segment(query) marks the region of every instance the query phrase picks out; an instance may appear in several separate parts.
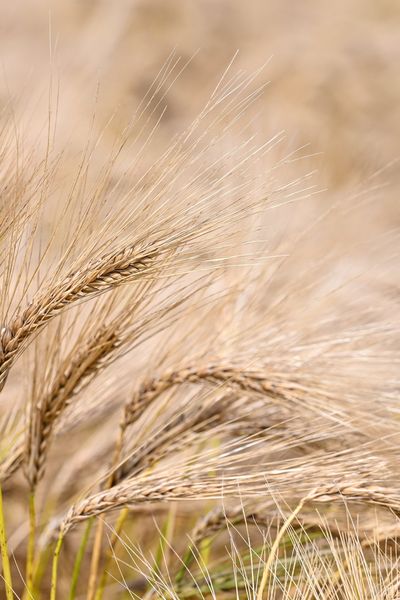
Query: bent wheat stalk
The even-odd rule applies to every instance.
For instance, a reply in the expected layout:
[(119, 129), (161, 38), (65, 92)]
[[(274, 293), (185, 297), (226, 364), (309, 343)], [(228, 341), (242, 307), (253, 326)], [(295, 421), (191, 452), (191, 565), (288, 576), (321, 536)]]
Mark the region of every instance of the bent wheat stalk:
[(31, 336), (38, 333), (48, 322), (74, 303), (78, 301), (84, 301), (124, 283), (135, 279), (145, 273), (150, 271), (160, 253), (160, 249), (153, 245), (145, 246), (137, 245), (109, 253), (98, 259), (90, 261), (87, 266), (66, 276), (63, 280), (32, 300), (28, 307), (0, 329), (0, 391), (3, 387), (9, 371), (18, 354), (23, 350)]
[(88, 343), (83, 345), (79, 351), (70, 358), (62, 368), (60, 373), (56, 377), (49, 392), (33, 408), (30, 420), (25, 453), (26, 473), (29, 484), (33, 491), (39, 480), (43, 477), (47, 453), (55, 425), (61, 414), (66, 409), (72, 398), (79, 391), (97, 374), (109, 356), (118, 346), (120, 341), (114, 327), (101, 327)]
[[(340, 481), (339, 473), (350, 470), (349, 458), (345, 455), (342, 463), (339, 453), (332, 453), (331, 459), (336, 471), (329, 471), (325, 477), (326, 481), (335, 479), (338, 483), (316, 485), (316, 472), (325, 464), (329, 470), (329, 455), (321, 453), (314, 458), (310, 456), (306, 460), (294, 459), (288, 462), (285, 468), (270, 468), (265, 470), (260, 467), (260, 459), (265, 453), (265, 438), (254, 441), (242, 437), (232, 443), (229, 450), (200, 463), (187, 464), (185, 470), (181, 464), (179, 469), (184, 473), (177, 473), (175, 468), (165, 472), (128, 478), (115, 486), (83, 499), (71, 507), (64, 520), (62, 527), (65, 532), (76, 523), (123, 506), (188, 498), (218, 498), (223, 494), (234, 497), (240, 496), (246, 493), (249, 498), (263, 496), (272, 485), (281, 490), (286, 486), (288, 492), (297, 493), (308, 487), (308, 491), (301, 497), (306, 497), (308, 502), (349, 501), (386, 508), (395, 514), (400, 515), (400, 494), (397, 488), (372, 485), (373, 477), (370, 471), (360, 475), (359, 479), (346, 476), (346, 480)], [(239, 473), (244, 461), (252, 460), (257, 461), (259, 466), (253, 473), (249, 472), (245, 475)], [(217, 478), (207, 475), (213, 467), (221, 472)], [(241, 485), (243, 494), (238, 491)], [(381, 465), (382, 471), (386, 467)]]
[(310, 406), (306, 401), (309, 397), (326, 399), (331, 396), (328, 391), (314, 386), (310, 387), (298, 377), (273, 372), (269, 373), (266, 369), (258, 370), (242, 368), (234, 364), (227, 364), (222, 362), (205, 365), (195, 365), (167, 371), (157, 377), (145, 380), (135, 392), (129, 402), (125, 405), (123, 417), (120, 426), (120, 437), (124, 437), (125, 430), (138, 419), (149, 406), (163, 393), (174, 386), (189, 383), (206, 383), (216, 386), (225, 386), (250, 394), (254, 394), (274, 400), (281, 401), (291, 407), (297, 402), (302, 402)]
[(29, 427), (26, 441), (17, 444), (0, 466), (0, 481), (5, 481), (18, 470), (25, 460), (26, 466), (26, 473), (30, 487), (32, 491), (44, 474), (45, 462), (49, 444), (59, 417), (69, 404), (73, 396), (82, 390), (101, 369), (105, 366), (108, 355), (119, 346), (120, 341), (113, 327), (101, 327), (92, 338), (78, 350), (74, 349), (72, 355), (65, 361), (53, 382), (50, 389), (32, 410), (29, 421)]

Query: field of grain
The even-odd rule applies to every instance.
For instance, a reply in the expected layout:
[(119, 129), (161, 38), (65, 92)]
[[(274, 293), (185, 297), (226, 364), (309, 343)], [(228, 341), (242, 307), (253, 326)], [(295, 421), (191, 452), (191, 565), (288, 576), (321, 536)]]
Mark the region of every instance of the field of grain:
[(340, 0), (330, 5), (319, 1), (205, 0), (18, 0), (0, 6), (0, 401), (0, 598), (32, 600), (219, 599), (286, 600), (398, 600), (400, 592), (399, 275), (400, 6), (396, 0)]

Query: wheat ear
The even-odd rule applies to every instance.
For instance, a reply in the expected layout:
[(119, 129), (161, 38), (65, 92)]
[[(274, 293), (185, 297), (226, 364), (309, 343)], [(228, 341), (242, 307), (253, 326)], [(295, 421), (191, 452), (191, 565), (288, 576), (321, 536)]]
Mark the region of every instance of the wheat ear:
[(226, 385), (234, 389), (238, 389), (244, 392), (263, 396), (267, 396), (271, 399), (281, 400), (286, 403), (306, 399), (311, 391), (315, 395), (319, 390), (310, 390), (307, 386), (292, 376), (288, 377), (266, 371), (241, 368), (237, 365), (229, 365), (222, 362), (205, 365), (194, 365), (173, 370), (168, 370), (159, 376), (144, 381), (134, 393), (131, 399), (125, 406), (121, 426), (122, 432), (139, 418), (150, 404), (164, 392), (174, 386), (186, 383), (207, 383), (218, 386)]
[(64, 364), (55, 378), (49, 391), (41, 397), (30, 416), (26, 440), (17, 444), (0, 466), (0, 482), (4, 482), (20, 468), (24, 461), (26, 465), (26, 473), (31, 489), (35, 487), (39, 480), (43, 477), (46, 457), (51, 439), (60, 416), (70, 403), (71, 399), (84, 388), (107, 362), (107, 358), (114, 348), (118, 347), (119, 339), (115, 331), (104, 327), (93, 336), (91, 340), (74, 351), (73, 355)]
[(89, 383), (106, 361), (111, 352), (118, 346), (119, 340), (114, 327), (103, 327), (85, 344), (66, 361), (60, 372), (56, 377), (50, 389), (32, 410), (27, 438), (25, 459), (26, 467), (26, 473), (31, 489), (35, 488), (39, 480), (43, 477), (47, 453), (55, 425), (63, 411), (67, 408), (73, 396)]
[(0, 329), (0, 391), (3, 387), (9, 371), (15, 359), (24, 348), (29, 338), (40, 331), (48, 322), (77, 301), (87, 300), (112, 288), (134, 279), (150, 270), (160, 252), (154, 246), (148, 247), (137, 245), (109, 253), (98, 259), (90, 261), (87, 266), (68, 275), (61, 281), (43, 293), (34, 298), (27, 308)]

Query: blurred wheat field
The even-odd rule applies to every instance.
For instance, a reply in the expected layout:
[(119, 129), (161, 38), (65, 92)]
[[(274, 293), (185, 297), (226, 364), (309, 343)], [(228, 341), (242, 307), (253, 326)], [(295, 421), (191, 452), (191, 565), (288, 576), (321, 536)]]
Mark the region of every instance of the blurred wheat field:
[(400, 8), (395, 0), (341, 0), (330, 6), (314, 1), (188, 1), (24, 0), (1, 6), (0, 169), (0, 501), (1, 597), (32, 599), (214, 598), (396, 600), (400, 595), (399, 563), (399, 207), (400, 79), (398, 75)]

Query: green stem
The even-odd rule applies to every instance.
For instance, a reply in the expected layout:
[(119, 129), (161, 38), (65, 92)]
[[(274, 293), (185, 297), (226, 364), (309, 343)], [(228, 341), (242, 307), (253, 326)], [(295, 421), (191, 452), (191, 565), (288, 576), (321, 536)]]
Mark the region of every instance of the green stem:
[(69, 596), (69, 600), (73, 600), (75, 599), (78, 580), (81, 569), (83, 558), (84, 557), (90, 534), (94, 521), (92, 517), (88, 522), (81, 541), (75, 561), (72, 576), (70, 591)]
[(199, 550), (201, 562), (204, 569), (206, 569), (208, 565), (210, 558), (211, 544), (211, 540), (210, 538), (206, 538), (200, 542), (200, 545)]
[(101, 555), (105, 521), (101, 517), (97, 522), (93, 545), (92, 555), (89, 573), (88, 585), (87, 594), (86, 600), (94, 600), (96, 592), (99, 566)]
[(187, 549), (182, 560), (181, 566), (177, 572), (175, 578), (175, 584), (178, 585), (182, 582), (185, 576), (189, 571), (192, 564), (195, 558), (199, 561), (206, 566), (208, 562), (211, 548), (212, 540), (212, 536), (201, 540), (199, 547), (194, 546), (190, 545)]
[(195, 551), (193, 547), (189, 545), (189, 547), (186, 551), (183, 558), (181, 567), (179, 569), (175, 577), (175, 584), (177, 585), (181, 583), (182, 582), (185, 575), (188, 571), (190, 566), (193, 561), (194, 556), (193, 553)]
[(42, 581), (50, 559), (52, 552), (51, 546), (46, 546), (39, 554), (35, 562), (34, 569), (34, 574), (32, 588), (32, 595), (36, 600), (40, 600), (41, 596), (40, 587)]
[(159, 573), (162, 571), (162, 564), (164, 558), (167, 560), (166, 554), (168, 553), (170, 544), (174, 533), (176, 514), (176, 505), (172, 505), (169, 510), (164, 524), (162, 530), (155, 559), (154, 572)]
[(31, 491), (29, 497), (29, 533), (27, 553), (26, 570), (26, 592), (27, 596), (32, 596), (32, 590), (34, 574), (34, 566), (35, 544), (36, 519), (35, 504), (35, 496), (33, 491)]
[(102, 600), (107, 582), (108, 577), (108, 573), (111, 566), (111, 562), (114, 560), (115, 550), (119, 540), (120, 533), (125, 522), (129, 514), (129, 509), (125, 508), (120, 511), (117, 521), (114, 528), (114, 532), (111, 541), (111, 547), (108, 553), (99, 584), (98, 588), (96, 593), (95, 600)]
[[(40, 600), (41, 597), (40, 586), (46, 571), (49, 562), (53, 552), (52, 543), (41, 549), (35, 546), (35, 554), (33, 568), (33, 577), (31, 597), (33, 596), (36, 600)], [(56, 505), (54, 498), (51, 498), (46, 502), (43, 510), (44, 522), (48, 522), (50, 519)]]
[(57, 584), (58, 566), (60, 554), (64, 537), (64, 532), (61, 530), (56, 544), (53, 556), (52, 568), (51, 581), (50, 600), (56, 600)]
[(9, 558), (7, 539), (5, 527), (5, 523), (3, 507), (3, 499), (1, 485), (0, 488), (0, 544), (2, 560), (3, 572), (3, 576), (5, 585), (6, 597), (7, 600), (13, 600), (14, 596), (13, 592), (11, 572)]

